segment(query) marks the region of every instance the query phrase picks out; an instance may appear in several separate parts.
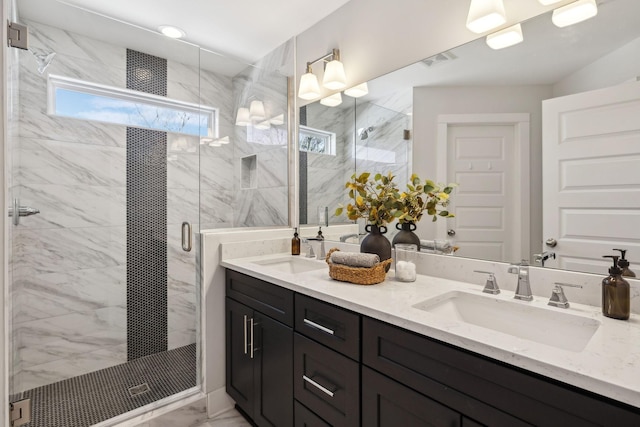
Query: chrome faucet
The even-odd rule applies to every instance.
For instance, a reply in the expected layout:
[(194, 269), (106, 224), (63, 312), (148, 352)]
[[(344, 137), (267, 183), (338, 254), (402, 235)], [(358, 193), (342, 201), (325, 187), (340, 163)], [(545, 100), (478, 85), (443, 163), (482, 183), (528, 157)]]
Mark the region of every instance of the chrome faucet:
[(520, 264), (515, 265), (511, 265), (508, 269), (509, 273), (517, 274), (518, 278), (517, 285), (514, 297), (516, 299), (527, 301), (532, 301), (533, 299), (529, 279), (529, 266), (526, 260), (522, 260)]
[(542, 267), (544, 267), (545, 261), (551, 258), (555, 260), (556, 256), (555, 252), (550, 251), (546, 251), (540, 254), (534, 254), (534, 261), (537, 263), (541, 264)]
[[(311, 258), (315, 257), (319, 260), (324, 260), (326, 256), (324, 238), (322, 237), (315, 237), (313, 238), (303, 238), (300, 240), (304, 243), (308, 244), (309, 248), (306, 255), (307, 258)], [(319, 246), (317, 251), (314, 250), (313, 242), (319, 242)]]
[(341, 235), (339, 238), (340, 242), (344, 242), (343, 243), (350, 238), (358, 238), (359, 240), (360, 235), (357, 233), (351, 233), (349, 234)]

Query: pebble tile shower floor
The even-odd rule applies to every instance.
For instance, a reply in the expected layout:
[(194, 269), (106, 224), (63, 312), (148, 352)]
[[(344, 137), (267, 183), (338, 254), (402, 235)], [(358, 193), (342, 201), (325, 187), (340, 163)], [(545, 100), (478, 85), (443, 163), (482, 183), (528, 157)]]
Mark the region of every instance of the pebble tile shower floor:
[[(26, 391), (21, 398), (32, 398), (32, 421), (24, 426), (31, 427), (87, 427), (193, 387), (196, 385), (196, 345), (190, 345), (144, 357), (122, 364)], [(147, 383), (150, 390), (132, 397), (128, 389)]]

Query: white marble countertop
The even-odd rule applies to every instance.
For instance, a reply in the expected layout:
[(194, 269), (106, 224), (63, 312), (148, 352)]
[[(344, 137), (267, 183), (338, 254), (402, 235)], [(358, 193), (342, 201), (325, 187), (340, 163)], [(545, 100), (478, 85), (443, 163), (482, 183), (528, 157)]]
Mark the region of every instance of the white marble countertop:
[[(496, 296), (481, 293), (483, 286), (419, 274), (415, 283), (405, 283), (396, 281), (391, 270), (384, 282), (376, 285), (364, 286), (336, 281), (328, 277), (328, 268), (295, 274), (286, 273), (255, 262), (291, 256), (287, 254), (266, 255), (222, 260), (221, 266), (262, 279), (280, 286), (360, 313), (406, 329), (477, 353), (596, 393), (640, 408), (640, 316), (633, 314), (627, 322), (604, 317), (599, 307), (572, 303), (569, 309), (554, 308), (547, 305), (548, 298), (534, 296), (534, 301), (524, 302), (513, 299), (513, 292), (504, 290)], [(458, 290), (549, 311), (574, 314), (587, 323), (600, 322), (599, 328), (582, 351), (571, 351), (523, 339), (504, 333), (447, 318), (413, 307), (418, 303), (454, 290)]]

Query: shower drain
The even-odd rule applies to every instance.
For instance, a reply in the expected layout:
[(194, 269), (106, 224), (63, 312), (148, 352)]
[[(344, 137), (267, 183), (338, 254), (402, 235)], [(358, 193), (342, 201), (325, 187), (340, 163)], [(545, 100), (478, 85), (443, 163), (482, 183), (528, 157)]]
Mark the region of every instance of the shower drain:
[(150, 391), (150, 388), (147, 383), (142, 383), (144, 384), (137, 385), (132, 387), (128, 389), (128, 391), (131, 397), (135, 397)]

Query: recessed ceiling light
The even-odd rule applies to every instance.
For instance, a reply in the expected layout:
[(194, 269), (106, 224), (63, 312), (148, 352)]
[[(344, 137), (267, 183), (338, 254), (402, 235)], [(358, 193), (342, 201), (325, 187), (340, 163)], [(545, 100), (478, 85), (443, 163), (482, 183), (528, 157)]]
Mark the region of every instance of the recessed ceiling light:
[(171, 38), (178, 39), (182, 38), (186, 36), (186, 33), (181, 29), (177, 27), (167, 25), (163, 25), (159, 27), (158, 26), (159, 31), (164, 35)]

